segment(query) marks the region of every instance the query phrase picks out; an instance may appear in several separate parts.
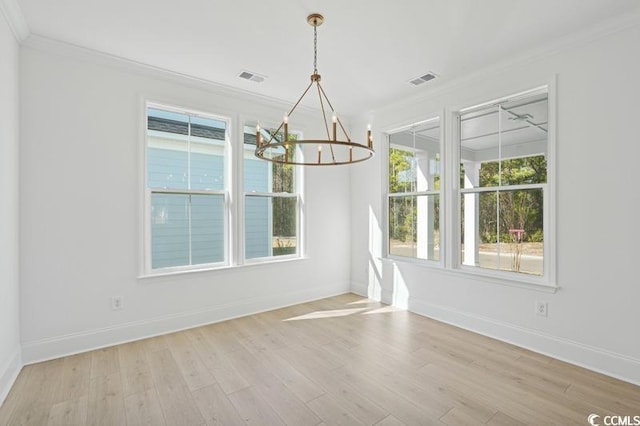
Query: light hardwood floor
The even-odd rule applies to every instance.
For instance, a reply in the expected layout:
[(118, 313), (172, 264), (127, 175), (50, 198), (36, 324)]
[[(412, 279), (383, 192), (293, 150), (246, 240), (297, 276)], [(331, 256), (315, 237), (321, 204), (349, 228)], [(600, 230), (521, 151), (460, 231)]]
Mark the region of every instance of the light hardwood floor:
[(588, 415), (640, 415), (640, 387), (607, 377), (498, 341), (349, 294), (304, 304), (24, 367), (0, 411), (0, 425), (262, 425), (452, 425), (511, 425), (530, 424), (587, 425)]

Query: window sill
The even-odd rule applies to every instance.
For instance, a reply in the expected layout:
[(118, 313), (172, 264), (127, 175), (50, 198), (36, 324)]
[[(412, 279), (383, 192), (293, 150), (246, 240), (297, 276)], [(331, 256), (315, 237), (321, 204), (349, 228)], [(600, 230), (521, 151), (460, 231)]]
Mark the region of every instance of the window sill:
[[(487, 283), (511, 287), (521, 288), (531, 290), (548, 293), (556, 293), (560, 287), (555, 283), (549, 284), (533, 278), (521, 277), (508, 277), (501, 273), (488, 270), (477, 271), (471, 267), (462, 267), (454, 269), (448, 269), (441, 265), (440, 262), (425, 260), (407, 258), (393, 257), (392, 256), (381, 258), (382, 261), (393, 263), (401, 263), (413, 265), (428, 269), (435, 272), (447, 275), (482, 281)], [(510, 274), (506, 271), (505, 274)]]
[(249, 267), (264, 266), (307, 260), (308, 258), (304, 256), (298, 256), (296, 257), (288, 257), (284, 259), (276, 259), (256, 261), (243, 264), (229, 265), (212, 266), (200, 268), (195, 268), (166, 271), (156, 271), (142, 274), (137, 277), (137, 279), (142, 280), (191, 274), (197, 273), (232, 270), (241, 269)]

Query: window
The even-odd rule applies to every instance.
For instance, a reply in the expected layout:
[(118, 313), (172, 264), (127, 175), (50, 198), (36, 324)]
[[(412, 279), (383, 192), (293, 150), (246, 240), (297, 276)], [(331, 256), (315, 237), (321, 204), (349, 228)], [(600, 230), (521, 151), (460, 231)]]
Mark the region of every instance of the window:
[(468, 108), (452, 114), (453, 124), (446, 132), (441, 131), (441, 121), (438, 117), (388, 133), (387, 240), (387, 255), (396, 260), (408, 259), (421, 261), (425, 264), (470, 273), (503, 283), (555, 286), (554, 207), (550, 202), (554, 197), (554, 114), (551, 85)]
[(496, 270), (531, 276), (545, 276), (545, 258), (548, 240), (546, 229), (549, 219), (547, 162), (549, 142), (548, 96), (546, 88), (541, 90), (488, 105), (467, 109), (460, 115), (459, 142), (460, 180), (459, 202), (460, 208), (460, 262), (463, 267), (471, 267), (486, 270)]
[(441, 259), (440, 219), (440, 122), (437, 118), (411, 126), (405, 130), (389, 134), (389, 149), (388, 216), (389, 220), (388, 255), (436, 261)]
[[(245, 259), (256, 259), (272, 257), (294, 257), (299, 255), (299, 224), (300, 212), (299, 179), (296, 175), (300, 169), (290, 165), (285, 165), (262, 160), (255, 157), (254, 153), (256, 146), (256, 125), (244, 126), (244, 253)], [(268, 140), (274, 131), (262, 130), (264, 140)], [(274, 156), (285, 155), (285, 150), (273, 154)], [(288, 137), (296, 138), (298, 134), (291, 132)], [(282, 134), (276, 134), (275, 138), (282, 137)]]
[(147, 270), (186, 269), (207, 265), (227, 263), (228, 185), (226, 180), (227, 136), (228, 120), (221, 118), (148, 103), (146, 110), (147, 119), (146, 142), (146, 190), (148, 218)]

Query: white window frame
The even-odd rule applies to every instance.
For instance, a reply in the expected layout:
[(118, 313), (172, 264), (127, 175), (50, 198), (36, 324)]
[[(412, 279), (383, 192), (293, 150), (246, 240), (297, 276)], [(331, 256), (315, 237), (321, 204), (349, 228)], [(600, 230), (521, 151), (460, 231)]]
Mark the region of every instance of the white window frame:
[[(237, 169), (240, 175), (238, 176), (241, 207), (238, 216), (238, 223), (240, 231), (238, 241), (238, 261), (247, 265), (276, 262), (302, 258), (304, 257), (303, 208), (304, 168), (300, 166), (293, 166), (294, 174), (294, 192), (290, 193), (284, 192), (246, 192), (244, 184), (244, 158), (245, 154), (244, 141), (244, 127), (254, 127), (258, 123), (265, 123), (265, 121), (246, 119), (239, 122), (241, 138), (238, 148), (241, 152), (238, 156)], [(273, 255), (255, 258), (246, 258), (246, 240), (245, 209), (247, 197), (290, 198), (296, 198), (296, 234), (297, 242), (296, 253), (276, 256)], [(297, 135), (299, 139), (303, 139), (303, 133), (298, 130), (290, 130), (289, 133)], [(262, 128), (277, 128), (277, 125), (268, 125), (262, 124)], [(298, 149), (297, 156), (303, 155), (302, 150)], [(269, 169), (269, 179), (271, 179), (271, 169)], [(272, 235), (271, 230), (268, 235)]]
[[(384, 254), (387, 258), (398, 261), (414, 262), (437, 267), (443, 267), (447, 242), (443, 237), (445, 228), (443, 218), (444, 176), (444, 172), (446, 168), (445, 158), (443, 150), (444, 146), (444, 129), (442, 115), (433, 115), (431, 118), (415, 122), (411, 124), (385, 132), (386, 147), (383, 160), (385, 165), (383, 169), (385, 172), (384, 183), (385, 193), (384, 214), (386, 224), (384, 238)], [(396, 133), (412, 129), (417, 126), (428, 124), (435, 121), (439, 121), (439, 134), (440, 176), (440, 189), (424, 191), (393, 193), (389, 192), (389, 181), (390, 177), (389, 166), (389, 152), (391, 148), (391, 136)], [(438, 220), (439, 222), (440, 246), (439, 259), (424, 259), (416, 257), (395, 255), (390, 253), (390, 219), (389, 214), (390, 202), (392, 198), (411, 196), (428, 196), (431, 195), (438, 195), (440, 207)]]
[[(386, 143), (380, 159), (382, 163), (382, 217), (385, 224), (382, 236), (382, 255), (389, 261), (410, 263), (447, 273), (493, 284), (504, 285), (552, 293), (557, 291), (556, 224), (556, 167), (557, 97), (556, 76), (550, 80), (529, 86), (530, 90), (514, 91), (507, 96), (497, 97), (490, 101), (476, 104), (472, 107), (443, 105), (442, 113), (427, 114), (426, 116), (440, 117), (441, 132), (440, 209), (440, 239), (441, 249), (439, 262), (400, 256), (390, 255), (389, 250), (389, 134), (409, 128), (412, 124), (395, 127), (382, 132)], [(548, 100), (547, 179), (544, 190), (543, 222), (544, 242), (543, 276), (538, 276), (508, 271), (493, 270), (463, 265), (461, 257), (461, 244), (460, 199), (464, 189), (460, 187), (460, 115), (470, 110), (503, 102), (507, 100), (533, 93), (545, 89), (547, 90)], [(509, 190), (525, 189), (539, 187), (543, 184), (507, 186)], [(486, 190), (495, 191), (496, 187), (491, 187)], [(478, 187), (478, 192), (485, 190)], [(414, 120), (407, 123), (419, 122)]]
[[(459, 109), (452, 112), (451, 146), (453, 150), (452, 161), (447, 163), (452, 173), (448, 174), (451, 189), (449, 210), (451, 219), (449, 229), (449, 238), (446, 240), (452, 242), (448, 267), (472, 276), (502, 284), (514, 284), (519, 285), (541, 287), (553, 290), (557, 289), (556, 278), (556, 237), (555, 230), (556, 216), (555, 212), (556, 146), (556, 95), (555, 82), (551, 81), (547, 84), (528, 90), (516, 93), (476, 105)], [(460, 115), (476, 110), (500, 104), (510, 100), (531, 95), (542, 90), (546, 90), (548, 99), (547, 174), (547, 182), (543, 184), (515, 185), (469, 188), (461, 188), (459, 179), (461, 158), (460, 139)], [(462, 225), (460, 221), (461, 200), (464, 194), (503, 191), (525, 190), (526, 189), (543, 189), (543, 230), (544, 234), (543, 253), (543, 275), (539, 276), (520, 272), (488, 269), (475, 266), (463, 265), (461, 257), (461, 241)]]
[[(232, 119), (226, 116), (210, 113), (149, 100), (145, 100), (143, 116), (144, 132), (143, 142), (144, 175), (144, 276), (164, 275), (183, 272), (205, 270), (228, 266), (230, 262), (230, 223), (231, 211), (230, 194), (233, 183), (230, 172), (230, 168), (232, 152), (231, 140), (232, 132)], [(147, 155), (148, 143), (147, 135), (148, 129), (148, 108), (155, 108), (172, 112), (213, 119), (224, 122), (225, 126), (224, 156), (225, 186), (223, 190), (204, 190), (157, 188), (150, 188), (148, 184), (148, 159)], [(224, 200), (223, 225), (223, 236), (224, 258), (222, 262), (217, 262), (193, 265), (184, 265), (161, 268), (152, 268), (151, 238), (151, 198), (153, 193), (192, 195), (222, 195)]]

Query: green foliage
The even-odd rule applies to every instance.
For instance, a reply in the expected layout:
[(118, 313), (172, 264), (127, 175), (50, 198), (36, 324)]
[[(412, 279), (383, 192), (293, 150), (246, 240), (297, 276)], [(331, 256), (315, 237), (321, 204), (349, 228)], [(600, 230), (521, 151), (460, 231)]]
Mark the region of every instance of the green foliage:
[[(297, 212), (295, 198), (289, 198), (273, 197), (273, 236), (296, 236), (297, 226)], [(293, 166), (273, 163), (273, 192), (293, 192), (293, 187), (294, 172)]]
[(398, 176), (401, 172), (410, 170), (411, 166), (410, 162), (406, 160), (414, 155), (410, 152), (399, 149), (391, 148), (389, 152), (389, 192), (394, 193), (414, 191), (413, 182), (400, 182)]
[(542, 229), (539, 229), (528, 235), (527, 241), (532, 242), (542, 242), (544, 241), (544, 237)]
[(273, 255), (276, 256), (286, 255), (291, 254), (295, 254), (296, 252), (296, 248), (295, 246), (293, 247), (274, 247), (273, 250)]
[[(502, 191), (498, 193), (486, 193), (480, 197), (480, 234), (482, 242), (495, 242), (497, 238), (496, 222), (499, 196), (500, 222), (500, 242), (514, 242), (514, 236), (509, 233), (509, 229), (524, 229), (523, 243), (542, 239), (543, 219), (543, 194), (541, 190), (521, 190), (519, 191)], [(499, 161), (483, 163), (480, 169), (480, 185), (484, 187), (497, 186), (545, 183), (547, 178), (546, 158), (542, 154), (540, 156), (503, 160), (500, 166)]]

